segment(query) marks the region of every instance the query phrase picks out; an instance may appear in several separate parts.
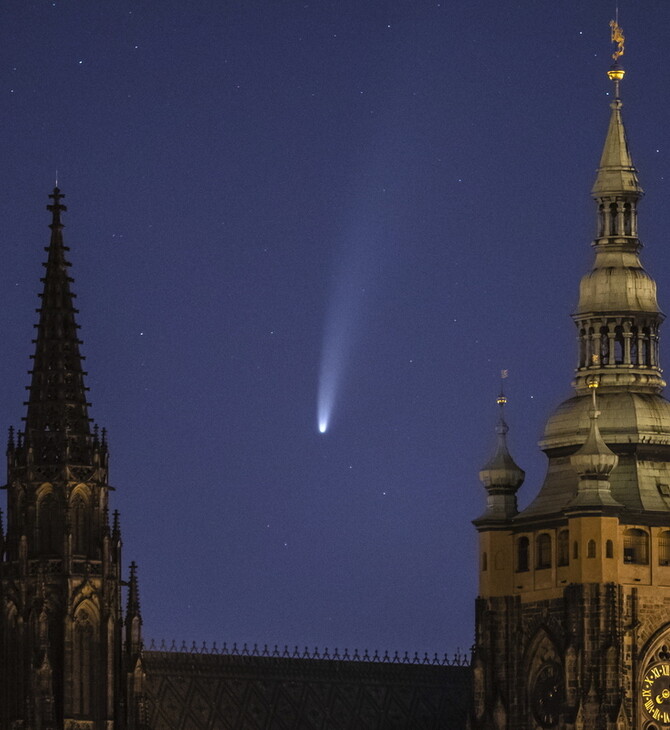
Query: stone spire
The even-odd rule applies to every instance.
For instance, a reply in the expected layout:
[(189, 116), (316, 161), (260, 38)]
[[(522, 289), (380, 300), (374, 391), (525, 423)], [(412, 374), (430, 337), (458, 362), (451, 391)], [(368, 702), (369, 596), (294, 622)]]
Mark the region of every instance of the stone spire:
[(639, 199), (643, 194), (631, 156), (621, 113), (623, 104), (619, 97), (620, 83), (625, 73), (623, 69), (617, 65), (608, 72), (609, 78), (615, 83), (614, 99), (610, 105), (611, 112), (608, 130), (595, 182), (592, 190), (592, 194), (596, 200), (606, 197), (619, 195), (625, 193)]
[(621, 509), (622, 505), (612, 497), (609, 477), (613, 469), (617, 466), (619, 458), (606, 444), (602, 438), (598, 426), (598, 419), (600, 412), (597, 408), (596, 397), (597, 381), (593, 380), (591, 384), (593, 399), (593, 407), (589, 414), (590, 418), (590, 428), (588, 436), (581, 448), (570, 457), (570, 462), (580, 479), (576, 496), (569, 504), (566, 511), (570, 512), (577, 510), (610, 507)]
[(90, 451), (92, 443), (84, 376), (75, 316), (77, 312), (73, 304), (74, 294), (70, 291), (71, 278), (68, 273), (70, 265), (66, 258), (68, 247), (64, 245), (61, 216), (67, 209), (62, 203), (63, 195), (57, 186), (49, 197), (54, 201), (46, 207), (52, 214), (50, 245), (45, 249), (48, 254), (42, 292), (37, 333), (25, 423), (25, 447), (31, 451), (34, 463), (46, 465), (65, 463), (90, 463)]
[(523, 482), (526, 474), (515, 462), (509, 452), (506, 438), (509, 428), (504, 417), (504, 407), (507, 401), (502, 388), (497, 400), (500, 410), (500, 416), (496, 427), (497, 443), (493, 456), (485, 465), (479, 473), (480, 480), (488, 492), (486, 512), (474, 523), (477, 525), (486, 521), (508, 520), (518, 513), (517, 505), (516, 492)]
[(574, 386), (578, 394), (585, 395), (594, 376), (598, 378), (602, 390), (622, 389), (640, 393), (658, 393), (664, 386), (659, 362), (658, 329), (664, 318), (657, 303), (655, 282), (644, 269), (638, 256), (642, 245), (638, 237), (637, 205), (643, 194), (629, 149), (621, 112), (620, 85), (625, 72), (617, 63), (607, 73), (614, 86), (609, 125), (592, 194), (598, 206), (597, 236), (593, 243), (595, 254), (594, 268), (581, 280), (578, 306), (573, 318), (579, 330), (579, 355)]

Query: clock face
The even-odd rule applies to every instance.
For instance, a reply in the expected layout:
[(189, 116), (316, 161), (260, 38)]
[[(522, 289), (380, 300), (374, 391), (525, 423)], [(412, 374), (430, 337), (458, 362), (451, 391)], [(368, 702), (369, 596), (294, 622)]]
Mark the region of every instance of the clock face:
[(560, 666), (555, 663), (549, 663), (542, 666), (535, 679), (532, 690), (531, 698), (533, 713), (537, 722), (544, 728), (552, 728), (558, 726), (563, 700), (563, 674)]
[(651, 718), (664, 727), (670, 727), (670, 663), (660, 663), (648, 668), (643, 678), (640, 693), (641, 701), (645, 711)]

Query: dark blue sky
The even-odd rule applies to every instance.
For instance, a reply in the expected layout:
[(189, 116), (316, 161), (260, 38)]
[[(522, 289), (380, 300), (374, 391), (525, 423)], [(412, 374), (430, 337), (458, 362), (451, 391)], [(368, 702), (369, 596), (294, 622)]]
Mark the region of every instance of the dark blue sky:
[[(588, 269), (595, 214), (589, 195), (608, 121), (611, 1), (335, 0), (42, 2), (13, 0), (0, 7), (0, 122), (4, 184), (0, 280), (0, 422), (20, 423), (48, 220), (45, 205), (57, 171), (69, 210), (65, 218), (95, 420), (109, 429), (114, 507), (121, 509), (126, 562), (138, 561), (146, 638), (443, 652), (472, 645), (477, 540), (470, 521), (483, 511), (485, 493), (476, 476), (493, 443), (499, 370), (508, 368), (510, 448), (527, 475), (520, 499), (526, 504), (541, 484), (545, 459), (535, 446), (547, 415), (569, 392), (576, 347), (571, 313), (580, 276)], [(626, 34), (624, 116), (646, 198), (639, 211), (645, 264), (658, 281), (661, 306), (670, 302), (667, 202), (670, 192), (668, 0), (620, 1), (620, 21)], [(316, 428), (318, 368), (329, 314), (344, 305), (350, 317), (331, 426), (324, 436)]]

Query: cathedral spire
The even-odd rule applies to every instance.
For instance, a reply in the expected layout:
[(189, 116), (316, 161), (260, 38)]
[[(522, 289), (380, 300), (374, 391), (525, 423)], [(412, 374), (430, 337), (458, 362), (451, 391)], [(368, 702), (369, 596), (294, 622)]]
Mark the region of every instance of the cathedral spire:
[(77, 311), (73, 304), (74, 295), (70, 289), (69, 263), (66, 258), (68, 247), (64, 245), (62, 215), (67, 209), (62, 203), (63, 195), (57, 186), (49, 196), (53, 202), (46, 207), (52, 214), (50, 243), (46, 250), (48, 255), (45, 270), (37, 330), (25, 427), (26, 447), (31, 450), (36, 463), (63, 463), (82, 460), (90, 443), (90, 428), (82, 362), (75, 318)]
[(603, 391), (613, 389), (644, 393), (658, 393), (664, 387), (659, 360), (658, 331), (663, 318), (657, 302), (655, 281), (645, 271), (639, 259), (639, 252), (642, 247), (638, 234), (637, 206), (643, 194), (632, 159), (621, 112), (620, 86), (625, 73), (619, 64), (619, 57), (623, 52), (623, 34), (616, 24), (611, 35), (620, 48), (614, 55), (615, 62), (607, 74), (614, 87), (609, 124), (592, 194), (597, 204), (597, 234), (593, 244), (595, 251), (594, 268), (581, 280), (578, 306), (573, 318), (579, 330), (579, 357), (574, 385), (579, 395), (588, 395), (589, 382), (596, 376)]

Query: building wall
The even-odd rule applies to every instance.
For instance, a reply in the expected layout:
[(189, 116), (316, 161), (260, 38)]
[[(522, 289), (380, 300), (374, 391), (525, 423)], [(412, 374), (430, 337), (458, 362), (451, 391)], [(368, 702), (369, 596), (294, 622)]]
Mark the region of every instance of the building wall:
[(323, 659), (201, 654), (196, 653), (146, 651), (142, 657), (145, 674), (143, 704), (144, 723), (152, 730), (257, 730), (367, 730), (403, 729), (412, 730), (465, 730), (470, 699), (470, 672), (468, 666), (451, 666)]

